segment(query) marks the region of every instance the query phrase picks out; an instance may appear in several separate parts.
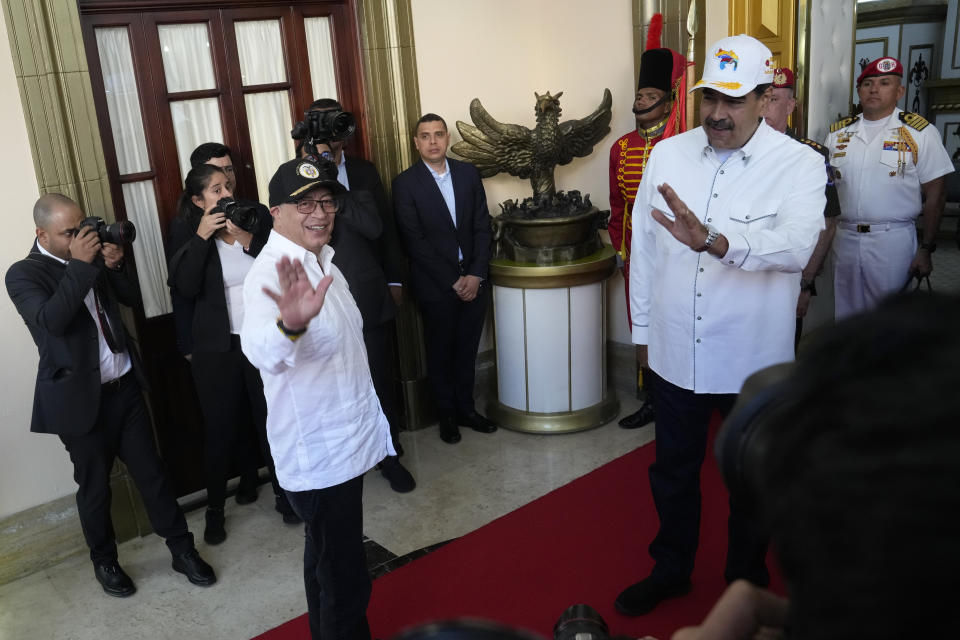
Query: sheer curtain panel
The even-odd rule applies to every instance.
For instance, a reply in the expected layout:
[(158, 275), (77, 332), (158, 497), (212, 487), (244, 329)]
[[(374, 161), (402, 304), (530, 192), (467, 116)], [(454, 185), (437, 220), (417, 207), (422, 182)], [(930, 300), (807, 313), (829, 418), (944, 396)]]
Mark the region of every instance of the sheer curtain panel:
[(338, 99), (332, 42), (329, 17), (313, 17), (304, 19), (307, 42), (309, 64), (311, 72), (311, 81), (314, 100), (325, 98)]

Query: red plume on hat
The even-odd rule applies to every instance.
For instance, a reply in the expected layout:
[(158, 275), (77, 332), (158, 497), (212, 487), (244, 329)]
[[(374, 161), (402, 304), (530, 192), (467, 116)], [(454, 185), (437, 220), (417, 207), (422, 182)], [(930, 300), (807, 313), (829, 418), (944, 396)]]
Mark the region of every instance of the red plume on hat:
[(661, 13), (655, 13), (652, 17), (648, 26), (648, 32), (645, 50), (648, 50), (661, 48), (661, 38), (663, 22), (663, 17)]

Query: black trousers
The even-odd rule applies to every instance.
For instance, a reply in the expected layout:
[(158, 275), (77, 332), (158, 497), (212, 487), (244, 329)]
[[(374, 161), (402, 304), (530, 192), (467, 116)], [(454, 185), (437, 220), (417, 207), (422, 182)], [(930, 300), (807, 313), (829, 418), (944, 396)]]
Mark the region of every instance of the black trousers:
[(394, 321), (389, 322), (364, 330), (363, 335), (373, 384), (383, 411), (389, 423), (392, 439), (397, 444), (400, 423), (392, 365)]
[(372, 584), (367, 570), (362, 531), (362, 497), (363, 475), (349, 481), (323, 489), (286, 493), (294, 512), (303, 519), (305, 528), (304, 563), (304, 579), (311, 636), (314, 640), (370, 640), (371, 636), (366, 614), (372, 588)]
[(463, 302), (453, 294), (441, 300), (421, 302), (419, 306), (424, 324), (424, 338), (428, 373), (439, 416), (449, 416), (455, 413), (469, 413), (475, 411), (473, 395), (477, 352), (489, 302), (489, 289), (482, 286), (476, 298), (469, 302)]
[(157, 452), (145, 405), (135, 375), (131, 372), (101, 388), (99, 413), (93, 429), (84, 435), (60, 435), (74, 466), (74, 478), (79, 486), (76, 496), (79, 517), (91, 558), (95, 562), (117, 558), (117, 548), (110, 510), (112, 498), (109, 477), (116, 457), (122, 460), (141, 495), (154, 531), (163, 538), (173, 554), (183, 553), (193, 548), (194, 542), (176, 498), (175, 493), (165, 474)]
[[(651, 488), (660, 521), (660, 530), (648, 549), (655, 562), (654, 574), (671, 580), (688, 578), (693, 570), (699, 535), (701, 507), (700, 471), (707, 448), (709, 420), (712, 412), (718, 409), (724, 417), (730, 412), (737, 394), (699, 394), (672, 384), (651, 371), (654, 382), (653, 395), (657, 413), (655, 428), (656, 461), (648, 470)], [(731, 495), (728, 528), (728, 547), (725, 576), (728, 583), (743, 577), (763, 587), (770, 581), (765, 562), (767, 544), (758, 521)]]
[(256, 452), (258, 446), (268, 466), (275, 495), (282, 496), (282, 492), (275, 478), (274, 465), (266, 435), (266, 417), (267, 411), (262, 382), (259, 372), (242, 353), (239, 336), (232, 334), (230, 350), (222, 353), (203, 352), (195, 349), (191, 361), (191, 368), (204, 419), (204, 464), (209, 507), (222, 508), (225, 502), (227, 481), (230, 476), (231, 465), (235, 461), (245, 482), (257, 482), (256, 476), (258, 463)]

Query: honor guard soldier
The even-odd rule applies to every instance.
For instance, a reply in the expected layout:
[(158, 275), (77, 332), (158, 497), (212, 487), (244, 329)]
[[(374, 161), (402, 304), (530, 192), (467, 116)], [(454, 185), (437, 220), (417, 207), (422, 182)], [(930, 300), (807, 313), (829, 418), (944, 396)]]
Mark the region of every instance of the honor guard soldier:
[[(622, 136), (612, 145), (609, 158), (610, 202), (611, 212), (608, 227), (611, 242), (622, 262), (627, 304), (628, 324), (630, 320), (629, 283), (630, 250), (632, 230), (631, 213), (637, 189), (654, 144), (686, 129), (684, 116), (686, 91), (685, 72), (687, 63), (684, 57), (669, 48), (660, 48), (660, 34), (662, 27), (662, 14), (654, 14), (650, 24), (646, 51), (642, 54), (636, 95), (632, 109), (636, 119), (636, 129)], [(619, 425), (625, 428), (638, 428), (653, 421), (656, 415), (648, 392), (646, 401), (638, 411), (622, 419)], [(649, 392), (649, 375), (640, 374), (639, 379)]]
[[(857, 90), (863, 110), (862, 116), (851, 116), (833, 124), (825, 143), (829, 150), (842, 211), (833, 251), (835, 263), (835, 314), (838, 319), (876, 306), (881, 299), (904, 288), (913, 277), (922, 278), (932, 271), (931, 255), (936, 247), (935, 241), (945, 201), (944, 176), (955, 170), (936, 129), (917, 113), (904, 112), (896, 106), (906, 89), (902, 86), (903, 65), (896, 58), (884, 57), (871, 62), (857, 78)], [(923, 217), (922, 237), (918, 248), (916, 220), (921, 213)]]
[(833, 170), (829, 163), (829, 150), (817, 142), (797, 135), (795, 130), (788, 126), (788, 118), (794, 112), (796, 105), (794, 74), (789, 67), (774, 68), (771, 98), (763, 115), (769, 126), (812, 148), (824, 157), (826, 172), (826, 183), (825, 192), (827, 203), (824, 210), (825, 228), (820, 234), (817, 244), (806, 266), (801, 273), (801, 287), (797, 305), (797, 316), (795, 338), (795, 348), (799, 345), (803, 324), (812, 296), (816, 295), (815, 278), (822, 270), (825, 258), (836, 232), (836, 226), (840, 211), (839, 199), (833, 176)]

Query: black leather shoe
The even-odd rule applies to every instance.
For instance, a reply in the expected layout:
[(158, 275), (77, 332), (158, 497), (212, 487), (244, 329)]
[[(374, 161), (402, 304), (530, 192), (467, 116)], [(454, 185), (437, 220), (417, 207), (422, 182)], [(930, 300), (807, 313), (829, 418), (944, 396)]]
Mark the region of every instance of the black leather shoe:
[(136, 588), (130, 578), (119, 565), (116, 560), (103, 560), (94, 564), (95, 576), (105, 592), (109, 595), (116, 597), (127, 597), (132, 595), (136, 592)]
[(648, 399), (641, 407), (638, 411), (622, 419), (618, 423), (620, 427), (627, 429), (635, 429), (647, 425), (655, 420), (655, 412), (654, 405)]
[(277, 495), (275, 498), (275, 510), (280, 513), (285, 524), (294, 525), (302, 523), (302, 520), (291, 507), (287, 499), (284, 497)]
[(692, 585), (689, 579), (672, 580), (651, 575), (645, 579), (630, 586), (620, 593), (615, 602), (615, 609), (622, 614), (629, 616), (639, 616), (651, 612), (662, 600), (686, 594), (691, 590)]
[(250, 479), (245, 479), (242, 476), (235, 495), (235, 500), (237, 504), (242, 505), (250, 504), (254, 502), (258, 499), (258, 478), (254, 477)]
[(217, 580), (213, 568), (200, 557), (198, 551), (194, 548), (182, 554), (174, 555), (172, 564), (172, 568), (176, 571), (185, 575), (192, 584), (200, 586), (209, 586), (214, 584)]
[(441, 440), (449, 444), (453, 444), (459, 442), (461, 438), (457, 421), (452, 417), (445, 417), (440, 419), (439, 428)]
[(496, 431), (498, 427), (494, 422), (483, 416), (475, 411), (469, 413), (457, 415), (457, 423), (461, 426), (468, 427), (480, 433), (491, 433)]
[(225, 541), (227, 534), (224, 527), (225, 521), (224, 512), (223, 508), (211, 508), (206, 509), (205, 518), (205, 527), (203, 536), (206, 543), (212, 545), (218, 545)]
[(402, 493), (407, 493), (413, 491), (416, 486), (416, 482), (410, 473), (400, 462), (397, 456), (388, 456), (382, 462), (380, 466), (381, 473), (389, 482), (391, 487), (395, 492)]

